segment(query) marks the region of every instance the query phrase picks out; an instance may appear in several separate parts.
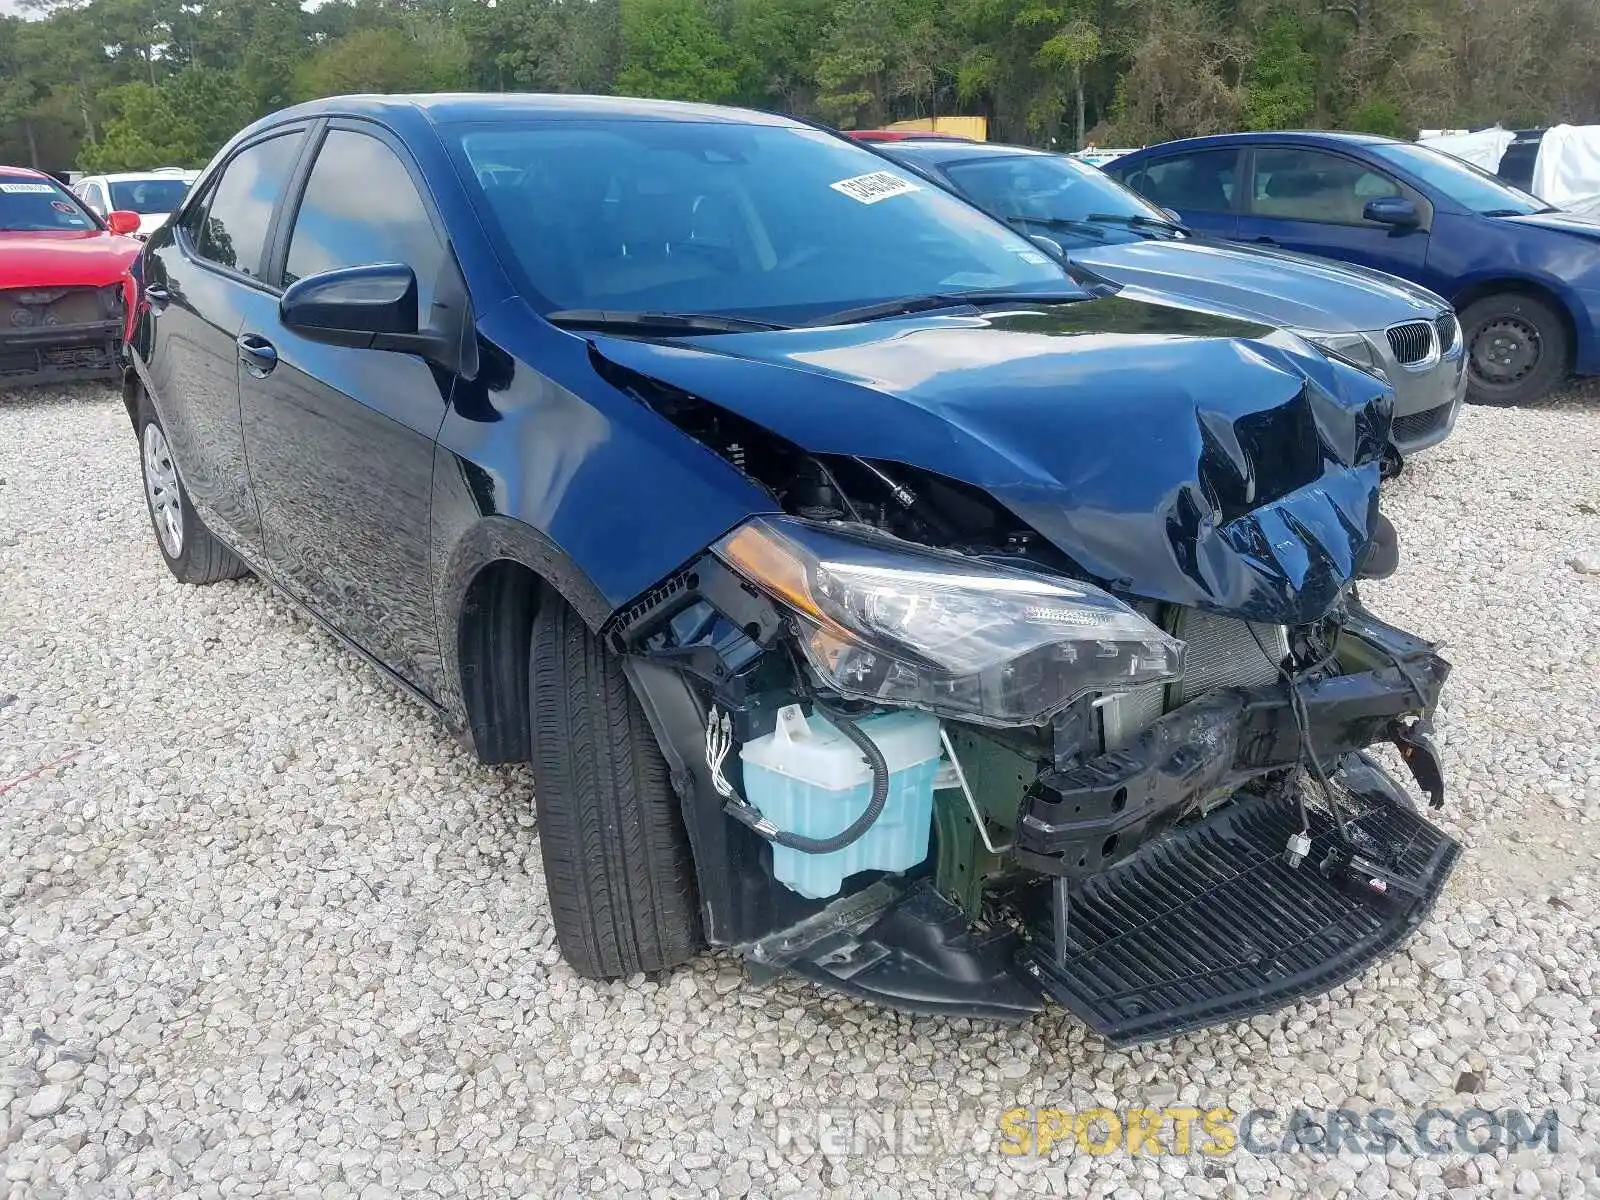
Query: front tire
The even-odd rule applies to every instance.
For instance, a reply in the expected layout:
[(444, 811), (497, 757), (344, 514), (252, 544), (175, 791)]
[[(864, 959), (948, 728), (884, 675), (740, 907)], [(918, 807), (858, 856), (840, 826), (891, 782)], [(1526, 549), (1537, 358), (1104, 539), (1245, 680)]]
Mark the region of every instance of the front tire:
[(618, 660), (609, 654), (572, 608), (556, 597), (545, 597), (535, 618), (529, 664), (532, 764), (542, 857), (557, 937), (563, 956), (582, 975), (600, 980), (672, 967), (691, 959), (701, 944), (692, 856), (666, 762)]
[(173, 454), (159, 420), (147, 409), (142, 412), (139, 427), (142, 475), (148, 510), (157, 544), (171, 574), (181, 583), (199, 585), (243, 577), (250, 570), (232, 551), (209, 531), (195, 511), (178, 474)]
[(1487, 296), (1469, 305), (1459, 314), (1468, 361), (1468, 402), (1488, 404), (1515, 405), (1537, 401), (1561, 384), (1570, 371), (1571, 341), (1563, 315), (1543, 299), (1515, 292)]

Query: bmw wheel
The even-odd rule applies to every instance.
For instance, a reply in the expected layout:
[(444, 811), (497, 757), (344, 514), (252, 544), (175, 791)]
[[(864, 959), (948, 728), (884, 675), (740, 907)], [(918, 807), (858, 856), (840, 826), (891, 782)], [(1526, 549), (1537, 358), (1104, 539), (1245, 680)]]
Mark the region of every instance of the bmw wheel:
[(1503, 293), (1482, 298), (1465, 307), (1460, 316), (1468, 360), (1468, 398), (1470, 402), (1506, 405), (1527, 403), (1539, 400), (1562, 382), (1570, 370), (1570, 339), (1563, 315), (1538, 297), (1517, 293)]

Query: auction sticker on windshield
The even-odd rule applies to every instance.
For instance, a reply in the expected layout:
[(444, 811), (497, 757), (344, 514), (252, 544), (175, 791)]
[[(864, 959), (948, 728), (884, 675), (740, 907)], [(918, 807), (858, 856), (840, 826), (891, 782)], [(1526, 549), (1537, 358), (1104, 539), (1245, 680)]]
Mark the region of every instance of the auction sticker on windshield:
[(53, 185), (42, 183), (0, 183), (0, 193), (13, 194), (55, 194), (57, 190)]
[(891, 172), (880, 171), (843, 180), (830, 184), (831, 188), (864, 204), (872, 204), (887, 198), (920, 190), (917, 185)]

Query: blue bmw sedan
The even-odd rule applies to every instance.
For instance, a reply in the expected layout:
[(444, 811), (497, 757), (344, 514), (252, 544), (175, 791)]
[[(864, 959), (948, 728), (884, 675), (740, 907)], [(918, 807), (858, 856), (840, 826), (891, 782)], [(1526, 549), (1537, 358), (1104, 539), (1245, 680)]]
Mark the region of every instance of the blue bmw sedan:
[(1265, 132), (1221, 135), (1169, 142), (1125, 156), (1107, 165), (1106, 171), (1205, 234), (1325, 256), (1407, 277), (1452, 301), (1459, 314), (1468, 355), (1470, 400), (1511, 405), (1539, 399), (1571, 374), (1600, 374), (1600, 223), (1563, 212), (1458, 159), (1424, 146), (1371, 135), (1324, 132)]
[(1261, 322), (1077, 281), (1018, 231), (840, 135), (778, 116), (708, 106), (571, 95), (328, 99), (263, 118), (222, 149), (171, 221), (145, 243), (125, 399), (137, 436), (155, 548), (180, 583), (203, 585), (253, 574), (276, 587), (453, 727), (484, 763), (528, 762), (552, 922), (566, 962), (594, 979), (674, 968), (707, 944), (738, 948), (757, 966), (916, 1012), (1019, 1020), (1054, 1000), (1119, 1044), (1240, 1017), (1331, 988), (1390, 950), (1425, 920), (1460, 851), (1365, 749), (1391, 743), (1436, 806), (1445, 796), (1429, 725), (1451, 667), (1430, 645), (1366, 610), (1356, 584), (1394, 570), (1400, 550), (1378, 488), (1393, 419), (1394, 391), (1332, 350)]

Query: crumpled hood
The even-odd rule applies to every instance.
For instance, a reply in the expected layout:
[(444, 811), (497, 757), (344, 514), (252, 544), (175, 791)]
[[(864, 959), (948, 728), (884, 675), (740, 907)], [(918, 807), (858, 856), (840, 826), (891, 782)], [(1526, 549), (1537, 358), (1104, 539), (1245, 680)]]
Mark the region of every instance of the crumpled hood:
[(117, 282), (140, 251), (141, 243), (133, 239), (110, 234), (100, 228), (80, 231), (0, 231), (0, 288), (35, 287), (100, 286)]
[(1071, 257), (1117, 282), (1185, 298), (1269, 323), (1332, 333), (1379, 330), (1396, 323), (1442, 315), (1450, 306), (1427, 290), (1393, 276), (1354, 265), (1330, 262), (1279, 250), (1199, 240), (1148, 240), (1073, 249)]
[(834, 327), (650, 341), (595, 335), (594, 349), (608, 360), (739, 414), (811, 451), (905, 463), (980, 487), (1074, 560), (1085, 575), (1123, 593), (1274, 623), (1304, 624), (1325, 614), (1355, 574), (1370, 540), (1378, 512), (1379, 462), (1389, 431), (1393, 393), (1369, 375), (1331, 362), (1292, 336), (1229, 318), (1118, 298), (965, 315), (929, 316)]

